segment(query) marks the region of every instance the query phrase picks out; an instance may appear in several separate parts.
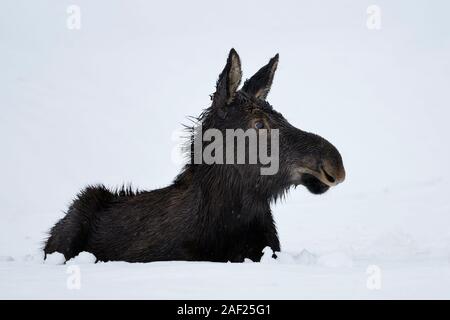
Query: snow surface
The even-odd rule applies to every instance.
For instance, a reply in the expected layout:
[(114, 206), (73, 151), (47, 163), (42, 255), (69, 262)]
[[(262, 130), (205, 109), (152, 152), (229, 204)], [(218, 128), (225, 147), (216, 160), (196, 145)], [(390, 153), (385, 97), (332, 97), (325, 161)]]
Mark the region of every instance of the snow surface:
[[(174, 2), (72, 1), (81, 7), (82, 27), (78, 32), (66, 29), (66, 2), (3, 0), (0, 5), (0, 291), (0, 298), (60, 298), (64, 299), (99, 298), (151, 299), (174, 298), (292, 299), (303, 298), (450, 298), (450, 149), (448, 145), (450, 111), (450, 26), (448, 1), (375, 1), (382, 11), (382, 29), (374, 32), (366, 28), (366, 8), (373, 2), (347, 1), (278, 1)], [(188, 115), (196, 115), (210, 103), (209, 96), (231, 46), (236, 48), (242, 59), (244, 77), (248, 77), (279, 51), (280, 65), (268, 100), (294, 125), (327, 137), (341, 152), (347, 172), (347, 181), (322, 196), (313, 196), (302, 188), (293, 189), (286, 200), (273, 207), (282, 247), (278, 260), (273, 260), (268, 249), (261, 263), (161, 262), (136, 265), (122, 262), (94, 263), (94, 257), (86, 252), (66, 264), (56, 254), (44, 264), (41, 248), (47, 231), (61, 216), (74, 195), (87, 184), (102, 183), (112, 187), (131, 182), (142, 190), (166, 186), (179, 171), (177, 131)]]

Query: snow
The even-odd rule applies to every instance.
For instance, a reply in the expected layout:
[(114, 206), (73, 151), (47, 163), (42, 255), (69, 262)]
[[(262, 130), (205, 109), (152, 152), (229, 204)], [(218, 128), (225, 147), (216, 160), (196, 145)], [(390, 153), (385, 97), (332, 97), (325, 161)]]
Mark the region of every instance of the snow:
[(61, 265), (65, 263), (66, 261), (66, 260), (63, 254), (56, 252), (53, 253), (48, 255), (44, 261), (45, 264), (52, 265)]
[(0, 264), (0, 278), (2, 286), (0, 298), (5, 299), (17, 298), (66, 299), (120, 299), (245, 299), (251, 297), (255, 299), (308, 299), (317, 298), (362, 299), (439, 298), (448, 297), (450, 272), (447, 262), (431, 260), (411, 263), (406, 266), (404, 262), (395, 263), (383, 262), (380, 266), (382, 273), (380, 289), (367, 289), (367, 276), (368, 261), (359, 261), (351, 267), (342, 266), (333, 268), (316, 265), (307, 266), (294, 263), (248, 263), (164, 262), (130, 264), (123, 262), (114, 262), (79, 265), (80, 289), (68, 289), (67, 279), (74, 274), (69, 268), (74, 266), (51, 266), (43, 264), (27, 264), (12, 262)]
[(353, 266), (353, 262), (351, 258), (349, 256), (342, 252), (334, 252), (321, 256), (318, 260), (318, 264), (328, 267), (334, 268), (343, 267), (351, 267)]
[[(382, 14), (382, 30), (371, 31), (366, 28), (366, 4), (347, 1), (343, 4), (331, 0), (306, 4), (296, 1), (246, 3), (231, 1), (213, 4), (203, 1), (153, 3), (139, 2), (124, 6), (120, 1), (77, 1), (82, 13), (82, 28), (78, 31), (66, 29), (66, 4), (45, 0), (36, 3), (7, 0), (0, 4), (0, 179), (0, 298), (59, 299), (107, 298), (169, 299), (224, 298), (242, 299), (361, 298), (365, 299), (398, 298), (450, 298), (450, 151), (448, 147), (450, 106), (450, 39), (449, 4), (445, 2), (401, 1), (378, 1)], [(268, 101), (294, 125), (319, 134), (331, 141), (342, 153), (347, 173), (346, 181), (320, 197), (309, 194), (303, 187), (292, 190), (286, 199), (272, 207), (283, 250), (275, 261), (267, 248), (261, 263), (162, 262), (139, 264), (121, 262), (95, 263), (95, 257), (85, 252), (65, 264), (60, 254), (52, 254), (44, 263), (42, 249), (48, 230), (63, 214), (74, 195), (87, 184), (100, 183), (113, 187), (129, 182), (143, 190), (166, 186), (176, 175), (182, 165), (176, 160), (177, 134), (187, 115), (196, 115), (210, 103), (209, 97), (230, 48), (235, 47), (242, 59), (244, 77), (248, 77), (279, 51), (281, 60)]]
[(81, 252), (75, 257), (66, 262), (68, 264), (72, 264), (76, 265), (81, 264), (90, 264), (95, 263), (97, 259), (96, 258), (92, 253), (86, 252)]
[(14, 261), (14, 258), (10, 256), (0, 256), (0, 262), (7, 262)]

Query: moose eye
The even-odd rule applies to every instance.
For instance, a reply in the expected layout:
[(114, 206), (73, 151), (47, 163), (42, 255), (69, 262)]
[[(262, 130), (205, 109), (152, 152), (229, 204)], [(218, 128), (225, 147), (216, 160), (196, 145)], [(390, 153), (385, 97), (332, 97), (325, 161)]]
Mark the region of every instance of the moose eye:
[(264, 128), (264, 123), (261, 121), (256, 121), (254, 125), (256, 129), (260, 129)]

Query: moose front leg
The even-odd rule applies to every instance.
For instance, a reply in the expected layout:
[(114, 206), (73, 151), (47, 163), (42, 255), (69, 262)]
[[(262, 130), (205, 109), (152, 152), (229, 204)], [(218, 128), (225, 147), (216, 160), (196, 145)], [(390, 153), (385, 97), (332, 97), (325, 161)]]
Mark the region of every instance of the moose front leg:
[[(232, 262), (243, 262), (245, 258), (247, 258), (255, 262), (259, 262), (263, 254), (264, 248), (269, 247), (275, 252), (280, 252), (280, 245), (275, 225), (272, 223), (266, 225), (254, 224), (247, 230), (242, 238), (238, 237), (240, 239), (235, 239), (236, 241), (232, 251), (233, 253), (231, 259)], [(276, 258), (275, 253), (274, 253), (272, 258)]]
[(273, 221), (272, 221), (268, 227), (265, 234), (265, 237), (267, 244), (272, 250), (274, 252), (272, 256), (274, 258), (276, 258), (276, 252), (280, 252), (280, 244), (277, 232), (276, 227)]

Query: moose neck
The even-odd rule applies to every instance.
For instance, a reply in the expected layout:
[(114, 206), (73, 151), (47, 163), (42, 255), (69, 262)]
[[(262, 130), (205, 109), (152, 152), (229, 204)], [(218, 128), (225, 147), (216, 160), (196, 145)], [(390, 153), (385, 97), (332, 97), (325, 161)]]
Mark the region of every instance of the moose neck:
[(219, 218), (223, 215), (235, 214), (243, 223), (247, 220), (252, 219), (270, 212), (270, 203), (271, 195), (259, 188), (256, 183), (253, 183), (236, 169), (220, 165), (187, 165), (182, 173), (175, 179), (175, 184), (183, 187), (187, 193), (191, 193), (195, 196), (199, 203), (200, 215), (206, 214), (210, 216), (213, 215)]

